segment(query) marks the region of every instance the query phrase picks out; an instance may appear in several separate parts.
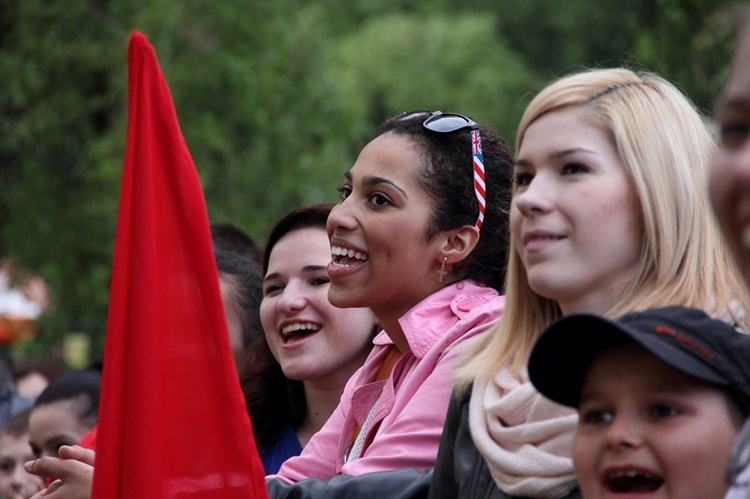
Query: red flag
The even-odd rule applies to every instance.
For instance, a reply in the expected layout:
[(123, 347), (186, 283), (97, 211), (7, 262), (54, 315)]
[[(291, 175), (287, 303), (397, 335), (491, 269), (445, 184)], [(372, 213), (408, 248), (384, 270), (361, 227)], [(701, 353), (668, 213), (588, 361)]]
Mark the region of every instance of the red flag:
[(127, 144), (118, 219), (105, 350), (103, 380), (93, 491), (94, 499), (203, 498), (267, 498), (262, 464), (257, 452), (232, 357), (221, 300), (205, 202), (197, 172), (179, 127), (169, 89), (158, 65), (155, 52), (143, 34), (133, 32), (129, 48), (129, 115)]

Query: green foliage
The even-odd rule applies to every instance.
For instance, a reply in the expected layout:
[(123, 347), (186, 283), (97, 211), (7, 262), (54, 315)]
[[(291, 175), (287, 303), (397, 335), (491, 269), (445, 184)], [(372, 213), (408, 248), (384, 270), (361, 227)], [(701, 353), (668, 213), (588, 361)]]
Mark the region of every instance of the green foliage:
[(493, 13), (498, 21), (498, 27), (508, 41), (509, 45), (545, 82), (551, 79), (585, 67), (619, 65), (632, 49), (633, 33), (638, 27), (640, 8), (650, 0), (633, 0), (626, 2), (619, 0), (534, 0), (508, 0), (501, 2), (486, 0), (480, 2), (485, 9)]
[(4, 75), (0, 95), (3, 117), (0, 121), (0, 186), (0, 246), (4, 252), (13, 254), (48, 281), (53, 295), (54, 317), (47, 321), (40, 343), (51, 342), (62, 330), (77, 329), (100, 332), (107, 301), (108, 274), (114, 227), (119, 172), (113, 168), (111, 142), (107, 136), (119, 112), (116, 92), (112, 91), (111, 82), (118, 66), (107, 53), (102, 25), (88, 20), (100, 14), (85, 1), (72, 0), (63, 4), (33, 1), (11, 2), (2, 11), (4, 31), (0, 39), (0, 74)]
[(705, 96), (709, 101), (719, 95), (729, 76), (729, 66), (727, 62), (731, 57), (738, 32), (737, 20), (732, 9), (724, 9), (713, 12), (707, 19), (703, 27), (695, 36), (692, 43), (692, 58), (690, 66), (692, 77), (690, 83), (698, 89), (694, 92)]
[(511, 138), (522, 110), (520, 104), (522, 96), (538, 83), (515, 54), (508, 50), (499, 38), (492, 18), (478, 14), (450, 15), (394, 14), (375, 18), (330, 48), (330, 69), (338, 86), (340, 96), (354, 123), (366, 124), (364, 129), (351, 129), (362, 143), (373, 133), (373, 129), (385, 116), (415, 109), (439, 109), (461, 112), (491, 125), (507, 137)]
[(641, 20), (648, 28), (635, 33), (635, 52), (646, 67), (658, 72), (679, 85), (705, 111), (710, 111), (711, 102), (718, 91), (717, 81), (709, 73), (716, 70), (716, 64), (719, 60), (723, 68), (730, 57), (730, 49), (727, 39), (729, 25), (721, 21), (726, 11), (718, 10), (716, 0), (659, 0), (650, 2), (650, 8), (644, 12)]
[(346, 162), (346, 127), (326, 74), (318, 63), (319, 41), (312, 25), (305, 29), (304, 20), (294, 18), (295, 2), (244, 2), (239, 10), (236, 4), (208, 4), (198, 1), (186, 1), (168, 11), (142, 11), (137, 20), (138, 29), (148, 34), (156, 50), (173, 94), (182, 129), (200, 174), (212, 219), (232, 222), (246, 230), (261, 242), (273, 221), (291, 208), (306, 203), (335, 200), (335, 186)]

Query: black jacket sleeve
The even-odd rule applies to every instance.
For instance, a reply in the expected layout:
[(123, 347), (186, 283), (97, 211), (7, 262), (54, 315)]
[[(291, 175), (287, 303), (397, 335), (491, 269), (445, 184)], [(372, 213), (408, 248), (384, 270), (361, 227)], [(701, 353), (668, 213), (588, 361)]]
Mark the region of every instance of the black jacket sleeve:
[(330, 498), (363, 499), (380, 498), (397, 499), (426, 498), (433, 470), (400, 469), (391, 471), (375, 472), (356, 476), (344, 475), (338, 475), (328, 479), (310, 478), (291, 484), (280, 479), (268, 479), (266, 482), (271, 499), (299, 499)]

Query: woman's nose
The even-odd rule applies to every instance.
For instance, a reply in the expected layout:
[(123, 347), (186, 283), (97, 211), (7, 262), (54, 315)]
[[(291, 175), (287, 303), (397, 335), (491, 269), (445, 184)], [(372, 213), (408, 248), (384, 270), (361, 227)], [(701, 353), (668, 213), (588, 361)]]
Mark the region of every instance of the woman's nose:
[(536, 213), (544, 213), (550, 211), (554, 205), (553, 200), (553, 188), (548, 181), (538, 174), (529, 184), (520, 189), (514, 194), (512, 202), (524, 216), (530, 216)]
[(356, 225), (356, 219), (354, 216), (354, 209), (353, 202), (350, 195), (349, 197), (343, 199), (333, 207), (328, 217), (326, 226), (328, 235), (332, 235), (337, 230), (353, 230)]
[(299, 284), (290, 282), (285, 287), (277, 302), (277, 309), (284, 311), (295, 311), (304, 308), (307, 302), (304, 292)]

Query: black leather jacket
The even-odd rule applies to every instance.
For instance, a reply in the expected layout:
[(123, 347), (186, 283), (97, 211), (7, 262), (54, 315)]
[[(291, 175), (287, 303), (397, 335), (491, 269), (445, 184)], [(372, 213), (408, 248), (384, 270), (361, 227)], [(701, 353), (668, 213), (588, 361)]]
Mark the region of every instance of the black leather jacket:
[[(517, 496), (508, 496), (496, 486), (485, 461), (475, 446), (469, 430), (469, 404), (471, 387), (462, 395), (454, 395), (451, 400), (439, 448), (437, 461), (429, 491), (429, 498), (511, 499)], [(564, 499), (581, 499), (580, 490), (576, 488)]]
[(286, 482), (279, 478), (269, 479), (266, 482), (271, 499), (332, 499), (336, 498), (345, 499), (412, 499), (425, 498), (431, 481), (432, 469), (420, 470), (410, 468), (390, 471), (376, 472), (356, 476), (338, 475), (330, 479), (308, 478), (292, 484)]

